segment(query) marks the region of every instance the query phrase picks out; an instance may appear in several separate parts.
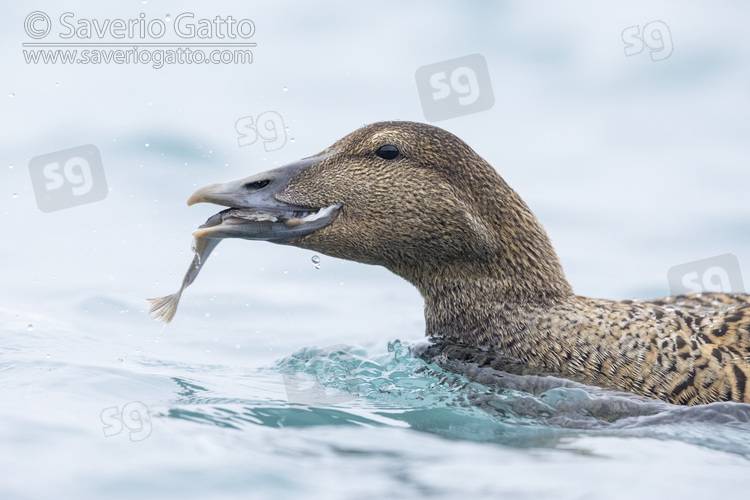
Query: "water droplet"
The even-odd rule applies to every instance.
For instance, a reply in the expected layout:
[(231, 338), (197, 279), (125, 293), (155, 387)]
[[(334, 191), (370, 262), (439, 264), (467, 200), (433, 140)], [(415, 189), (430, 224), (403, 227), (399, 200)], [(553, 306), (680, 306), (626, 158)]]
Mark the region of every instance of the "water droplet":
[(294, 140), (296, 139), (292, 138), (291, 137), (290, 142), (294, 143), (296, 141)]
[(49, 359), (51, 357), (50, 354), (47, 354), (46, 357), (47, 358)]
[(12, 198), (16, 199), (18, 197), (17, 193), (13, 193), (12, 196)]
[(145, 143), (145, 147), (149, 147), (149, 143)]
[(13, 165), (9, 165), (9, 169), (13, 169), (15, 167)]
[(9, 92), (8, 97), (12, 98), (16, 95), (14, 93), (10, 93)]
[(311, 260), (314, 265), (316, 269), (320, 269), (320, 263), (321, 261), (319, 256), (317, 255), (313, 255), (311, 259)]
[(27, 331), (33, 331), (34, 327), (33, 324), (28, 324), (27, 329)]
[(283, 88), (284, 93), (285, 92), (289, 90), (288, 89), (285, 85)]
[(171, 21), (171, 16), (170, 14), (166, 14), (165, 19), (168, 23), (169, 22)]
[(60, 83), (59, 82), (55, 82), (55, 86), (58, 87), (60, 86)]

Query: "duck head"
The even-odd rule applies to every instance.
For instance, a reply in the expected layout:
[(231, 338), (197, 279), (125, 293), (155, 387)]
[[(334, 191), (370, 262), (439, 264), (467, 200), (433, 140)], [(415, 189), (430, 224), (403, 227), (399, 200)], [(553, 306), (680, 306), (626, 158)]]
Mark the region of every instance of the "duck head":
[(498, 283), (495, 288), (524, 288), (535, 293), (567, 286), (555, 254), (543, 229), (529, 209), (492, 167), (460, 139), (446, 131), (426, 124), (396, 121), (375, 123), (356, 130), (320, 153), (279, 168), (234, 181), (201, 187), (189, 198), (188, 203), (208, 202), (230, 207), (224, 211), (222, 224), (196, 231), (196, 237), (258, 239), (300, 247), (332, 256), (385, 267), (415, 284), (424, 295), (436, 286), (451, 287), (451, 280), (469, 281), (486, 278)]

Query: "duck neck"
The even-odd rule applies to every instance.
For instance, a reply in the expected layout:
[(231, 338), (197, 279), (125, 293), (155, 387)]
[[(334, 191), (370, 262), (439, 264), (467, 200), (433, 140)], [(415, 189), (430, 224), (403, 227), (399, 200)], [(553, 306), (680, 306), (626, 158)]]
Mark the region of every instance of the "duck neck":
[(428, 336), (450, 337), (467, 344), (485, 348), (502, 345), (508, 340), (524, 334), (544, 316), (553, 307), (570, 299), (573, 295), (569, 286), (564, 290), (549, 289), (532, 294), (513, 286), (508, 280), (494, 278), (489, 276), (463, 277), (442, 275), (438, 277), (425, 279), (415, 284), (424, 298), (426, 332)]
[(425, 301), (426, 335), (432, 336), (450, 337), (467, 344), (485, 348), (499, 346), (522, 335), (539, 322), (553, 307), (571, 301), (575, 296), (564, 275), (558, 259), (543, 229), (537, 235), (536, 241), (517, 239), (512, 246), (499, 249), (497, 253), (480, 262), (467, 262), (440, 265), (431, 270), (423, 267), (414, 273), (414, 267), (397, 273), (417, 287)]

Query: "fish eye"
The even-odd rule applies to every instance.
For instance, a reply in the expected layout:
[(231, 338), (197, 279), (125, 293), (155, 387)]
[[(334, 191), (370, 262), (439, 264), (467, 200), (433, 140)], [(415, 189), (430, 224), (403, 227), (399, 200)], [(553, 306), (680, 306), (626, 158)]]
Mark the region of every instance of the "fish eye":
[(395, 159), (399, 155), (399, 151), (397, 147), (392, 145), (384, 145), (376, 150), (376, 154), (383, 159), (390, 160)]

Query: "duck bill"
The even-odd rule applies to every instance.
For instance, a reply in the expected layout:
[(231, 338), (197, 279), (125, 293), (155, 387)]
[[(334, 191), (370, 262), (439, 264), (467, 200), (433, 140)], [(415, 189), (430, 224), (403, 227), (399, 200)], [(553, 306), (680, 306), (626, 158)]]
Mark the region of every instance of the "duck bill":
[(295, 176), (329, 155), (322, 155), (307, 158), (279, 168), (230, 182), (211, 184), (200, 188), (188, 198), (188, 205), (199, 203), (212, 203), (230, 208), (217, 213), (207, 220), (193, 235), (198, 238), (222, 239), (227, 238), (237, 238), (287, 243), (325, 227), (334, 221), (341, 208), (341, 203), (322, 207), (298, 206), (287, 204), (277, 199), (277, 195), (281, 194)]

